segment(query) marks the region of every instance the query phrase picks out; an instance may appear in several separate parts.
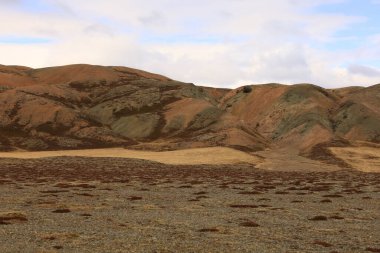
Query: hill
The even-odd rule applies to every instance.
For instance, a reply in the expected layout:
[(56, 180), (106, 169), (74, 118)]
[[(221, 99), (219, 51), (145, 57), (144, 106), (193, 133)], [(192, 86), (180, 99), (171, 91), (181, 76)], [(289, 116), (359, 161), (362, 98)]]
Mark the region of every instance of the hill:
[(124, 146), (135, 149), (158, 150), (171, 150), (200, 147), (219, 146), (231, 147), (245, 151), (283, 150), (332, 163), (341, 164), (345, 162), (334, 157), (328, 147), (347, 147), (359, 142), (380, 143), (380, 84), (369, 87), (352, 87), (337, 89), (326, 89), (310, 84), (283, 85), (279, 84), (267, 84), (246, 86), (235, 89), (222, 89), (198, 86), (173, 80), (163, 76), (125, 67), (106, 67), (80, 64), (66, 66), (35, 69), (19, 66), (0, 66), (0, 150), (5, 151), (18, 150), (53, 150), (87, 148), (116, 147)]

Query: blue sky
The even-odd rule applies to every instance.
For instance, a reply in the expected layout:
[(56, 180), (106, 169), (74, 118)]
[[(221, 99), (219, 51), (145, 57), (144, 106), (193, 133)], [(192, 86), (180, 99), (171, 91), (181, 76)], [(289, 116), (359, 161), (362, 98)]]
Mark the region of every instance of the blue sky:
[(141, 0), (137, 1), (129, 0), (0, 0), (0, 64), (40, 67), (78, 63), (84, 63), (104, 65), (123, 65), (163, 74), (175, 79), (205, 85), (224, 87), (235, 87), (240, 85), (270, 82), (278, 82), (288, 84), (306, 82), (328, 87), (338, 87), (350, 85), (361, 85), (365, 86), (380, 83), (380, 0), (272, 0), (260, 1), (238, 0), (210, 0), (206, 2), (199, 0)]
[(366, 37), (369, 37), (380, 33), (380, 20), (379, 16), (380, 12), (380, 4), (374, 4), (369, 0), (360, 1), (356, 0), (351, 0), (340, 3), (320, 6), (314, 10), (317, 13), (333, 14), (340, 13), (345, 15), (354, 16), (362, 18), (362, 20), (336, 32), (336, 38), (352, 38), (343, 41), (346, 41), (341, 43), (338, 42), (331, 45), (330, 49), (334, 50), (339, 49), (354, 48), (360, 45)]
[(52, 42), (51, 39), (47, 38), (37, 37), (25, 37), (7, 36), (2, 36), (4, 37), (0, 37), (0, 44), (37, 44), (46, 43), (50, 43)]

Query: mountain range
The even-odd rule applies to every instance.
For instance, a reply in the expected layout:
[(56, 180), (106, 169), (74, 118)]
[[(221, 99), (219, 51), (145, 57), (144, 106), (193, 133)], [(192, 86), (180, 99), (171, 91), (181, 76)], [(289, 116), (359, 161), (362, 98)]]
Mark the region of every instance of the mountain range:
[(114, 147), (126, 147), (134, 149), (157, 150), (170, 150), (199, 147), (218, 146), (226, 146), (249, 152), (264, 150), (285, 150), (317, 159), (324, 159), (328, 156), (326, 147), (349, 146), (355, 142), (380, 143), (380, 84), (367, 87), (350, 87), (335, 89), (326, 89), (310, 84), (281, 85), (275, 83), (245, 86), (234, 89), (205, 87), (173, 80), (164, 76), (126, 67), (111, 67), (78, 64), (65, 66), (34, 69), (21, 66), (8, 66), (0, 65), (0, 151), (23, 150), (51, 150)]

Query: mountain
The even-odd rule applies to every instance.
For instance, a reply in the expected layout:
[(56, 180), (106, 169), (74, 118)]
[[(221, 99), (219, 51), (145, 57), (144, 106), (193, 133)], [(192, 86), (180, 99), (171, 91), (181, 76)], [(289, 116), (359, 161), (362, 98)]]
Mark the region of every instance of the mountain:
[(35, 69), (19, 66), (0, 66), (0, 150), (7, 151), (18, 149), (37, 150), (92, 148), (115, 146), (126, 146), (137, 149), (163, 150), (210, 146), (228, 146), (247, 151), (256, 151), (268, 149), (280, 149), (316, 157), (328, 146), (347, 146), (356, 141), (380, 143), (380, 84), (369, 87), (350, 87), (338, 89), (326, 89), (310, 84), (283, 85), (279, 84), (269, 84), (245, 86), (235, 89), (223, 89), (197, 86), (193, 84), (176, 81), (163, 76), (125, 67), (106, 67), (80, 64), (66, 66)]

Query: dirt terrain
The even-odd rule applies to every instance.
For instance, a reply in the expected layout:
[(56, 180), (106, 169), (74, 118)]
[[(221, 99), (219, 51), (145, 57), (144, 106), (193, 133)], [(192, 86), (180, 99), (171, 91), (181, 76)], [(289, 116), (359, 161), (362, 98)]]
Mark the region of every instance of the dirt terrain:
[(285, 172), (260, 170), (249, 164), (221, 165), (170, 165), (134, 159), (110, 158), (58, 157), (38, 159), (0, 159), (0, 252), (219, 252), (380, 252), (380, 174), (345, 170), (330, 172)]
[[(5, 152), (0, 152), (0, 158), (9, 158), (28, 159), (43, 158), (63, 156), (69, 156), (124, 158), (131, 158), (148, 160), (165, 164), (182, 165), (215, 164), (213, 165), (246, 163), (253, 164), (258, 168), (267, 170), (288, 171), (320, 171), (324, 172), (333, 171), (344, 169), (353, 169), (366, 172), (380, 172), (380, 148), (377, 146), (368, 146), (368, 144), (362, 144), (355, 147), (341, 147), (329, 148), (332, 152), (325, 154), (325, 159), (310, 159), (288, 150), (271, 150), (252, 152), (248, 153), (230, 148), (222, 147), (217, 147), (186, 149), (171, 151), (153, 151), (131, 150), (123, 148), (90, 149), (78, 150), (40, 151), (29, 152), (27, 151)], [(329, 159), (333, 160), (331, 163)]]
[(129, 150), (122, 148), (95, 149), (81, 150), (48, 151), (30, 152), (0, 152), (0, 158), (17, 158), (21, 159), (36, 158), (42, 158), (62, 156), (102, 157), (127, 158), (143, 159), (162, 163), (166, 164), (183, 165), (212, 164), (224, 164), (245, 163), (256, 164), (260, 162), (261, 158), (256, 156), (250, 155), (241, 151), (223, 147), (212, 147), (210, 148), (204, 148), (180, 150), (173, 151), (157, 152), (143, 151)]
[(334, 155), (345, 161), (349, 165), (354, 168), (360, 168), (361, 171), (370, 172), (380, 172), (380, 147), (371, 147), (365, 146), (363, 147), (354, 147), (334, 148), (330, 148)]

